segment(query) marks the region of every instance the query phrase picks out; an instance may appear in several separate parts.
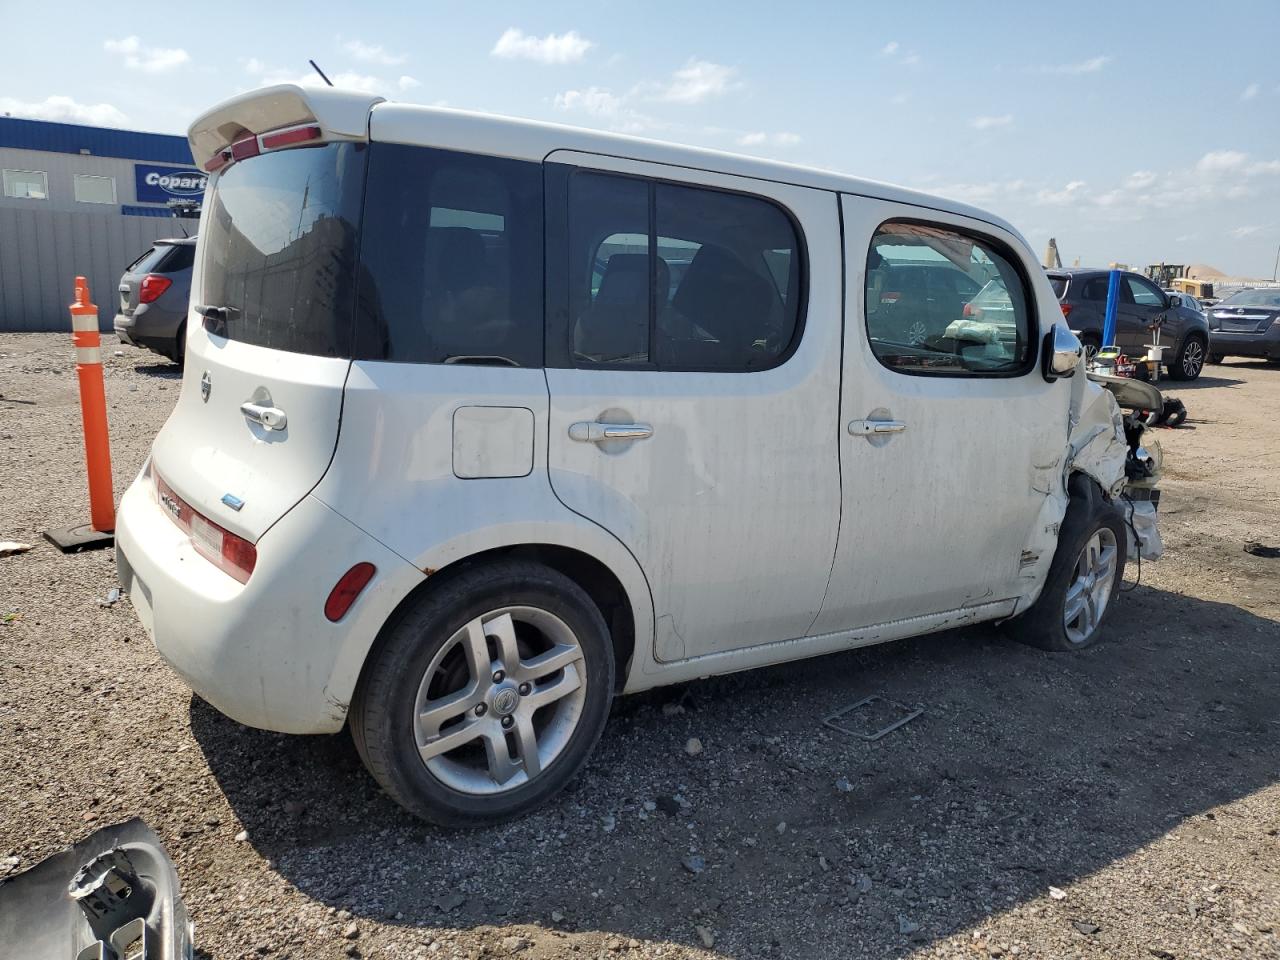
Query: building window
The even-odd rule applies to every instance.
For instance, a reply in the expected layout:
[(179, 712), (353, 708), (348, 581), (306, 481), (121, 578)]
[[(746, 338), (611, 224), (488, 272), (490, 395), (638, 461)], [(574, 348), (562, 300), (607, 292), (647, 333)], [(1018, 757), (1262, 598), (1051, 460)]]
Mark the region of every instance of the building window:
[(44, 200), (48, 198), (47, 173), (40, 171), (34, 171), (6, 169), (2, 172), (4, 196), (14, 198)]
[(76, 202), (103, 204), (112, 204), (116, 203), (115, 180), (111, 177), (79, 174), (74, 176), (74, 194)]

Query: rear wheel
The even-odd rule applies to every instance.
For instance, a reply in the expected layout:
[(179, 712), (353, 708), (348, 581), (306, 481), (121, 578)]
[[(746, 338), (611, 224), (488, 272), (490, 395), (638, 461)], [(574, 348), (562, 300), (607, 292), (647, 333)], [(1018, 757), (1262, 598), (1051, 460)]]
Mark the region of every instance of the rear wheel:
[(176, 335), (171, 359), (180, 367), (184, 366), (185, 358), (186, 334), (186, 324), (184, 321), (178, 328)]
[(1099, 487), (1079, 475), (1072, 482), (1072, 497), (1060, 531), (1057, 548), (1041, 595), (1027, 611), (1007, 624), (1007, 629), (1018, 640), (1051, 652), (1083, 649), (1098, 640), (1116, 590), (1122, 580), (1127, 548), (1127, 539), (1122, 512), (1104, 499)]
[(1199, 336), (1188, 336), (1172, 362), (1167, 366), (1170, 378), (1176, 380), (1189, 381), (1197, 379), (1200, 375), (1205, 361), (1205, 342)]
[(614, 667), (610, 637), (599, 610), (580, 586), (561, 574), (535, 563), (510, 561), (464, 571), (413, 603), (380, 638), (352, 704), (349, 723), (358, 749), (371, 774), (397, 802), (424, 819), (447, 826), (478, 826), (526, 813), (558, 793), (582, 767), (604, 728), (612, 696)]
[(1214, 365), (1219, 365), (1223, 363), (1225, 359), (1225, 355), (1220, 353), (1208, 353), (1207, 362)]

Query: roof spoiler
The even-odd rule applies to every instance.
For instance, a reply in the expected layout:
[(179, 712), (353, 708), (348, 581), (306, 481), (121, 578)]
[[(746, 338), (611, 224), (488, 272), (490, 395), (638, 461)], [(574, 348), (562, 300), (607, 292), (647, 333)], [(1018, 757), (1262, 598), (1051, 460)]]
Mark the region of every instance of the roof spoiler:
[(385, 98), (359, 92), (325, 88), (306, 88), (293, 84), (282, 84), (249, 92), (223, 102), (197, 118), (189, 128), (188, 137), (195, 164), (203, 169), (209, 161), (233, 143), (246, 137), (277, 129), (310, 123), (319, 125), (326, 139), (367, 139), (370, 109)]

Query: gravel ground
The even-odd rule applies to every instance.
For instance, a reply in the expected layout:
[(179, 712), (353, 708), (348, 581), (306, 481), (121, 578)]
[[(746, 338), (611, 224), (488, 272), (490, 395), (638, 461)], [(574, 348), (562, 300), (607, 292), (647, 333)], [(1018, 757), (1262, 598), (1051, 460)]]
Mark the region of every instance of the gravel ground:
[[(1178, 392), (1191, 410), (1187, 428), (1159, 433), (1168, 459), (1161, 521), (1168, 553), (1116, 607), (1106, 642), (1081, 654), (1051, 656), (1010, 643), (983, 626), (620, 699), (596, 756), (572, 790), (543, 811), (496, 830), (448, 833), (417, 823), (384, 798), (360, 766), (348, 736), (293, 738), (243, 728), (194, 698), (159, 659), (126, 602), (99, 605), (116, 578), (110, 551), (63, 557), (38, 537), (41, 530), (87, 519), (73, 356), (68, 335), (0, 335), (0, 537), (36, 544), (30, 553), (0, 560), (0, 865), (13, 856), (22, 870), (99, 826), (140, 814), (163, 838), (176, 863), (205, 957), (798, 957), (1252, 958), (1280, 956), (1280, 563), (1244, 552), (1247, 539), (1280, 546), (1280, 368), (1233, 361)], [(117, 495), (137, 472), (180, 387), (175, 367), (139, 350), (105, 351)], [(870, 693), (924, 708), (925, 714), (874, 744), (824, 728), (823, 716)]]

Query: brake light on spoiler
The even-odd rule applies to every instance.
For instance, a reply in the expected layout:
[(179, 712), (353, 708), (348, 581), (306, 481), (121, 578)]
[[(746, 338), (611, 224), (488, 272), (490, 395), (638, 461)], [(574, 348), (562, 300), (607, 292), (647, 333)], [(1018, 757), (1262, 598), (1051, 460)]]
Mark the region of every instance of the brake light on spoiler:
[(262, 152), (319, 140), (322, 136), (322, 129), (313, 123), (274, 131), (259, 135), (252, 135), (236, 141), (224, 148), (205, 163), (204, 169), (212, 173), (233, 162), (256, 156)]
[(241, 583), (247, 582), (256, 564), (256, 549), (255, 545), (223, 528), (198, 512), (172, 490), (172, 488), (153, 470), (156, 499), (178, 526), (188, 534), (194, 549), (220, 569)]

